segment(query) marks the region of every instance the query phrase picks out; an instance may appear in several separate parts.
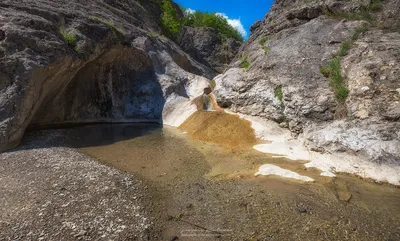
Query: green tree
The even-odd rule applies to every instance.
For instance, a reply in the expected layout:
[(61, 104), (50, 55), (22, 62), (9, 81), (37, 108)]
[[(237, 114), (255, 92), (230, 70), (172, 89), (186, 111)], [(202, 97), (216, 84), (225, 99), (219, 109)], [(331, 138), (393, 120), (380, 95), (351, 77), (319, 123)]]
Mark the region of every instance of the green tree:
[(180, 32), (181, 28), (181, 23), (179, 19), (177, 14), (177, 10), (172, 6), (170, 1), (168, 0), (163, 0), (162, 11), (163, 11), (162, 18), (162, 27), (166, 35), (171, 38), (175, 38), (178, 33)]

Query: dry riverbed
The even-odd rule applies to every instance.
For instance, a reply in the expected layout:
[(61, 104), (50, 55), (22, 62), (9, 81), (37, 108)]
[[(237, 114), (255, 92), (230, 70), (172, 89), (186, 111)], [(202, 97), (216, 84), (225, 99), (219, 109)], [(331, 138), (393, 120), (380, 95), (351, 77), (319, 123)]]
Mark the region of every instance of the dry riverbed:
[[(63, 239), (101, 239), (124, 240), (128, 239), (149, 240), (355, 240), (400, 240), (400, 189), (384, 184), (377, 184), (346, 175), (339, 175), (335, 178), (321, 177), (318, 170), (305, 168), (302, 162), (296, 162), (281, 158), (277, 159), (249, 148), (234, 149), (194, 140), (176, 128), (151, 125), (124, 125), (99, 125), (76, 127), (72, 129), (33, 132), (27, 135), (19, 149), (0, 155), (0, 179), (2, 187), (0, 191), (0, 240), (18, 239), (25, 240), (42, 238), (46, 240)], [(267, 163), (276, 165), (316, 179), (312, 184), (276, 177), (254, 176), (260, 166)]]

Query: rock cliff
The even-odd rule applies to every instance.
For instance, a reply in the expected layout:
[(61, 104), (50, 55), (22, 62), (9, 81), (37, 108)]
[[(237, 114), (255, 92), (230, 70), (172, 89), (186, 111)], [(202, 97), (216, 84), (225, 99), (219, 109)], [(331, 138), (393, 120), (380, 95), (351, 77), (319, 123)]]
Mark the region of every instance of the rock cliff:
[(263, 20), (255, 23), (251, 29), (251, 35), (225, 73), (216, 77), (218, 104), (235, 112), (277, 121), (284, 128), (289, 128), (293, 136), (298, 138), (309, 150), (324, 153), (336, 154), (345, 153), (352, 158), (358, 158), (375, 163), (398, 167), (400, 163), (400, 27), (400, 2), (395, 0), (368, 0), (346, 1), (322, 0), (277, 0)]
[(198, 27), (196, 28), (184, 26), (179, 36), (177, 41), (182, 50), (189, 54), (193, 58), (197, 61), (213, 69), (219, 73), (223, 73), (231, 62), (235, 56), (237, 54), (242, 43), (232, 38), (222, 38), (217, 31), (211, 28), (203, 27)]
[(160, 9), (160, 1), (96, 0), (47, 1), (43, 0), (3, 0), (0, 4), (0, 152), (16, 146), (28, 126), (92, 122), (108, 122), (141, 121), (160, 122), (169, 115), (164, 110), (171, 112), (178, 103), (186, 101), (191, 97), (201, 94), (202, 88), (188, 88), (195, 81), (197, 86), (208, 87), (208, 80), (203, 77), (212, 78), (215, 74), (214, 70), (197, 62), (179, 48), (174, 42), (162, 36), (158, 21), (162, 13)]

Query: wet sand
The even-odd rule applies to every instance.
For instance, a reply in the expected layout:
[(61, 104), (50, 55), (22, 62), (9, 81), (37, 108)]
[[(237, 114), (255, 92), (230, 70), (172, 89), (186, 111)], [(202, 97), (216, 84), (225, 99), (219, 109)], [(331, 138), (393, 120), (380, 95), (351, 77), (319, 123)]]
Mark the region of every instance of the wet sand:
[(188, 133), (193, 140), (215, 143), (231, 149), (249, 148), (258, 143), (258, 141), (249, 121), (245, 120), (234, 114), (230, 114), (220, 111), (214, 111), (210, 112), (204, 111), (197, 111), (188, 118), (179, 128), (180, 129)]

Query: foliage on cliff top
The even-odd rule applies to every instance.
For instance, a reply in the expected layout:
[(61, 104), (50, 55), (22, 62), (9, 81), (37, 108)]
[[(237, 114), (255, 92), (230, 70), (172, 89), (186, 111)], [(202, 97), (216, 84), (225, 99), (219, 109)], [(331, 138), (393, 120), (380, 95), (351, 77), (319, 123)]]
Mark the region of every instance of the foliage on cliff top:
[(245, 41), (239, 31), (234, 28), (229, 24), (227, 19), (221, 14), (214, 12), (213, 13), (197, 11), (193, 12), (189, 11), (182, 7), (181, 8), (184, 13), (184, 17), (182, 19), (179, 15), (176, 8), (171, 4), (170, 0), (162, 0), (161, 8), (163, 13), (161, 19), (161, 25), (165, 35), (173, 39), (177, 36), (180, 31), (182, 26), (199, 27), (209, 27), (214, 29), (224, 38), (232, 38), (242, 42)]
[(165, 35), (167, 35), (169, 38), (174, 39), (177, 35), (180, 32), (182, 23), (178, 16), (177, 11), (172, 5), (170, 1), (168, 0), (163, 0), (162, 9), (163, 13), (161, 19), (161, 25)]
[(184, 14), (183, 24), (187, 26), (196, 27), (209, 27), (214, 29), (220, 33), (223, 37), (236, 39), (237, 40), (243, 42), (244, 40), (242, 36), (239, 31), (234, 28), (230, 25), (225, 17), (221, 14), (214, 12), (211, 13), (198, 11), (192, 12), (184, 10), (185, 16)]

